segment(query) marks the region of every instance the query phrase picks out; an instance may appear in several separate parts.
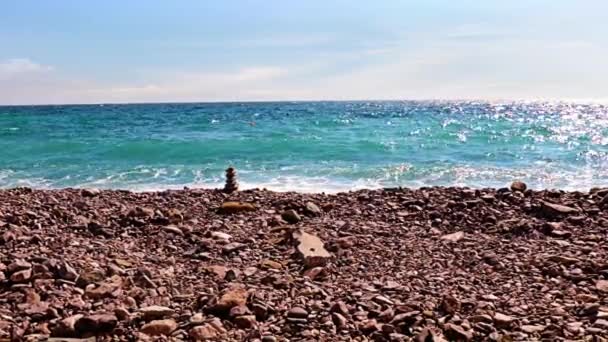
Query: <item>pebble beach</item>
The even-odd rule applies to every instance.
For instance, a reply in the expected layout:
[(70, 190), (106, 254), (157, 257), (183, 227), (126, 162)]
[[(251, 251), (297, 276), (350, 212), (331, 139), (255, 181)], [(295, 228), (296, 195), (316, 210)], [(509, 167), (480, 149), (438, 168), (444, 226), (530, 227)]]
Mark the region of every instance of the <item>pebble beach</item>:
[(0, 191), (0, 340), (5, 341), (63, 341), (68, 338), (96, 341), (371, 341), (603, 341), (608, 338), (608, 189), (596, 188), (589, 191), (530, 190), (520, 181), (501, 189), (478, 189), (447, 187), (395, 188), (327, 194), (282, 193), (256, 189), (226, 194), (219, 190), (188, 189), (154, 192), (84, 189), (42, 190), (19, 188)]

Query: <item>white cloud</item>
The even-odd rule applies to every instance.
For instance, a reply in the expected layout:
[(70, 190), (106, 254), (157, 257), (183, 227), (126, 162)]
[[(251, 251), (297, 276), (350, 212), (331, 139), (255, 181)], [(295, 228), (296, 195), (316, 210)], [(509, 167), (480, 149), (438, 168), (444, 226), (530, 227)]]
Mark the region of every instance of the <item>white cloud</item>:
[(39, 73), (43, 73), (48, 72), (53, 70), (53, 67), (36, 63), (31, 60), (27, 58), (15, 58), (2, 61), (0, 61), (0, 78), (6, 78), (18, 76), (24, 74)]

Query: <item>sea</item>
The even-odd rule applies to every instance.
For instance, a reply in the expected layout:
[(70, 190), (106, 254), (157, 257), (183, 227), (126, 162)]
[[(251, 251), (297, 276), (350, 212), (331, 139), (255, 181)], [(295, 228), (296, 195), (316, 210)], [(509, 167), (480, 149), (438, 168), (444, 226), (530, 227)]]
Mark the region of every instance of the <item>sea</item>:
[(236, 168), (241, 189), (262, 188), (278, 191), (319, 192), (331, 193), (361, 189), (437, 186), (504, 187), (514, 180), (523, 180), (530, 188), (541, 189), (588, 190), (592, 187), (608, 186), (608, 106), (600, 104), (556, 102), (412, 101), (357, 101), (353, 102), (279, 102), (125, 104), (13, 106), (0, 106), (0, 188), (26, 187), (49, 189), (72, 187), (145, 191), (188, 188), (217, 188), (223, 185), (225, 168), (232, 166)]

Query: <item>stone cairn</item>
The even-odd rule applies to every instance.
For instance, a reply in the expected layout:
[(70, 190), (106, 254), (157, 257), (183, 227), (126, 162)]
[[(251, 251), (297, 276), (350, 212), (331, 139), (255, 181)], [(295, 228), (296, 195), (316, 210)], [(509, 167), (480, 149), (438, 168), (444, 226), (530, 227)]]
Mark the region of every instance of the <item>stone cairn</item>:
[(226, 181), (225, 186), (223, 191), (226, 193), (231, 193), (237, 191), (238, 189), (237, 175), (236, 171), (233, 167), (229, 167), (226, 171)]

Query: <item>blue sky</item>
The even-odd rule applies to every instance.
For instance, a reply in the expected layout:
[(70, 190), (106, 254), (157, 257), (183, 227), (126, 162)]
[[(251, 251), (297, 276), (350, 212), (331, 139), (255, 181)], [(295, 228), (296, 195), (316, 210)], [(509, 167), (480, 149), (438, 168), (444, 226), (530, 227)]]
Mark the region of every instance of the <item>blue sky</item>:
[(423, 99), (552, 99), (608, 100), (608, 69), (608, 0), (526, 0), (326, 1), (202, 1), (198, 0), (66, 1), (5, 0), (0, 5), (0, 104), (273, 100)]

